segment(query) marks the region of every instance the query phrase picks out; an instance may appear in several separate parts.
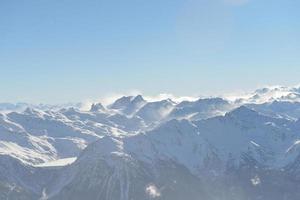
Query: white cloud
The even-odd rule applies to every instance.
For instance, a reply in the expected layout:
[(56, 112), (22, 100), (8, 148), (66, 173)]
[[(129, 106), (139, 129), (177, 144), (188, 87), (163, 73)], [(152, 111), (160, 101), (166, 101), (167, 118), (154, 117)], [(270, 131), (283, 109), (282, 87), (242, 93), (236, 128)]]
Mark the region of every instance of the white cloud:
[(154, 184), (151, 184), (147, 186), (145, 190), (146, 194), (147, 194), (151, 197), (149, 198), (157, 198), (161, 196), (161, 194), (159, 190)]
[(84, 110), (89, 110), (92, 104), (95, 103), (100, 103), (106, 106), (112, 103), (118, 99), (124, 96), (133, 96), (142, 95), (144, 99), (150, 102), (159, 101), (167, 99), (171, 99), (176, 102), (187, 101), (195, 101), (200, 98), (197, 96), (177, 96), (170, 93), (163, 93), (156, 95), (144, 95), (141, 91), (137, 90), (130, 90), (132, 91), (121, 93), (112, 93), (104, 95), (98, 98), (92, 99), (83, 100), (81, 109)]
[(86, 111), (90, 110), (91, 106), (94, 102), (91, 100), (86, 100), (82, 102), (81, 101), (81, 105), (80, 110)]
[(176, 102), (187, 101), (195, 101), (200, 98), (199, 97), (193, 96), (179, 96), (181, 97), (172, 94), (170, 93), (160, 93), (162, 94), (154, 95), (145, 95), (144, 98), (148, 101), (159, 101), (167, 99), (170, 99)]
[(255, 177), (251, 179), (251, 181), (252, 185), (256, 186), (260, 184), (261, 184), (261, 180), (260, 180), (259, 176), (255, 176)]

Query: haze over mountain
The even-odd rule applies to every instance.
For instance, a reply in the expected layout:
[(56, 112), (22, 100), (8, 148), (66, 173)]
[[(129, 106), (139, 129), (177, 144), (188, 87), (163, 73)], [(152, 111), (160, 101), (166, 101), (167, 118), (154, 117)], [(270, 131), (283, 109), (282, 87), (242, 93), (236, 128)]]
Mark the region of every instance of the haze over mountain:
[(271, 199), (280, 200), (284, 199), (295, 200), (299, 199), (300, 179), (300, 147), (300, 89), (296, 87), (271, 87), (259, 89), (252, 93), (234, 98), (223, 98), (219, 97), (203, 98), (193, 101), (184, 101), (180, 102), (167, 99), (153, 102), (146, 99), (142, 95), (122, 97), (105, 107), (99, 102), (95, 102), (88, 111), (84, 111), (77, 107), (66, 106), (42, 107), (30, 105), (25, 109), (14, 109), (17, 107), (1, 104), (5, 108), (0, 117), (0, 199), (21, 200), (47, 199), (51, 200), (62, 199), (136, 200), (145, 199), (180, 200), (185, 199), (226, 200)]

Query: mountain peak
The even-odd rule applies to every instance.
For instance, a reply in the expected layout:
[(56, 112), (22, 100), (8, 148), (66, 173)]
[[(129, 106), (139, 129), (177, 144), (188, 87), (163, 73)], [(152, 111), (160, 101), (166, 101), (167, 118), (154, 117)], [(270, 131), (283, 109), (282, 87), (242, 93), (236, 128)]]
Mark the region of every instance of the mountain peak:
[(91, 109), (90, 107), (90, 112), (95, 112), (104, 111), (105, 110), (104, 106), (100, 103), (95, 103), (97, 104), (92, 104)]
[(137, 95), (137, 97), (136, 95), (132, 101), (133, 102), (145, 102), (144, 97), (143, 99), (142, 95)]
[(175, 105), (177, 103), (172, 100), (173, 99), (168, 98), (166, 99), (164, 99), (160, 101), (157, 102), (159, 103), (160, 102), (164, 104), (171, 104)]
[(141, 95), (136, 95), (138, 96), (124, 96), (116, 100), (113, 104), (108, 107), (115, 110), (117, 110), (126, 115), (132, 115), (135, 113), (147, 103)]
[(246, 106), (241, 106), (237, 108), (230, 112), (225, 115), (228, 116), (234, 116), (238, 118), (251, 118), (256, 117), (260, 114), (259, 113), (251, 109)]
[(117, 110), (122, 109), (128, 105), (132, 101), (133, 97), (134, 96), (124, 96), (120, 98), (115, 101), (110, 107), (111, 109), (115, 109)]
[(78, 159), (79, 160), (92, 159), (96, 159), (102, 156), (106, 156), (109, 155), (114, 152), (122, 152), (123, 150), (123, 143), (121, 139), (119, 138), (114, 137), (110, 136), (106, 136), (89, 145), (81, 154)]

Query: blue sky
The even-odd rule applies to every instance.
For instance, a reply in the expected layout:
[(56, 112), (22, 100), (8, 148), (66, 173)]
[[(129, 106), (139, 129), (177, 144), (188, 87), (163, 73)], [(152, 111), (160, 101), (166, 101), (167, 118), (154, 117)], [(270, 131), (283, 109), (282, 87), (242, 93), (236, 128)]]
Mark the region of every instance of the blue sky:
[(53, 103), (94, 99), (109, 93), (124, 93), (137, 90), (149, 95), (161, 93), (172, 93), (176, 95), (210, 95), (252, 89), (264, 85), (294, 85), (300, 83), (300, 1), (292, 0), (131, 0), (40, 0), (1, 0), (0, 8), (0, 102), (15, 102), (19, 101)]

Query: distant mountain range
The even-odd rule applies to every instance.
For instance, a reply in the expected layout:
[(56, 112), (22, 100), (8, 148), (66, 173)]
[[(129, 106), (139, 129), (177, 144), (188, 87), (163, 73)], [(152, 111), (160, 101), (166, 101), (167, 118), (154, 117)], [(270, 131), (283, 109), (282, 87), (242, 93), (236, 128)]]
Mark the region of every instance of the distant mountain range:
[(252, 93), (233, 97), (222, 97), (201, 98), (195, 101), (184, 101), (180, 102), (170, 99), (151, 102), (140, 95), (136, 96), (121, 97), (107, 107), (96, 101), (88, 111), (82, 111), (80, 104), (55, 106), (20, 104), (0, 104), (0, 199), (19, 200), (63, 200), (67, 199), (82, 200), (145, 200), (149, 199), (172, 200), (300, 200), (300, 87), (270, 87), (260, 89)]

